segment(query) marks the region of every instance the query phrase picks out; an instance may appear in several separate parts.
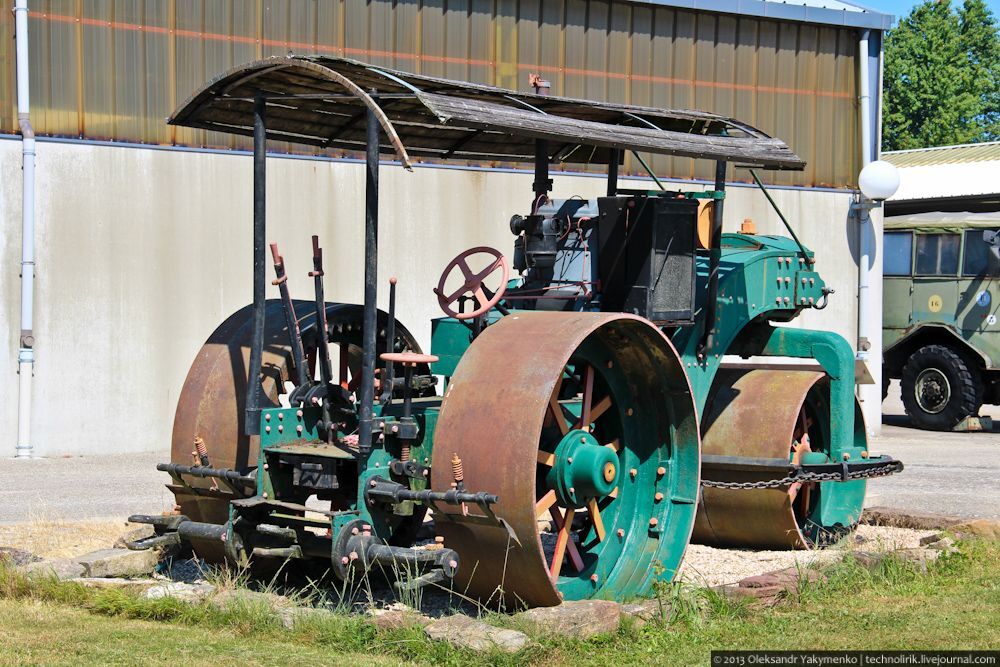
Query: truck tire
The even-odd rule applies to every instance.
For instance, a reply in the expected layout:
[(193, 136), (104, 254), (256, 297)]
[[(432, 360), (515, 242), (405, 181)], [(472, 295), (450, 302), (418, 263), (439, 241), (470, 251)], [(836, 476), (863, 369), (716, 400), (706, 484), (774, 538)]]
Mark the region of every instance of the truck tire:
[(924, 429), (944, 431), (951, 430), (965, 417), (976, 414), (982, 404), (983, 390), (979, 369), (951, 348), (940, 345), (927, 345), (919, 349), (910, 356), (903, 368), (901, 380), (902, 399), (906, 412), (916, 426)]

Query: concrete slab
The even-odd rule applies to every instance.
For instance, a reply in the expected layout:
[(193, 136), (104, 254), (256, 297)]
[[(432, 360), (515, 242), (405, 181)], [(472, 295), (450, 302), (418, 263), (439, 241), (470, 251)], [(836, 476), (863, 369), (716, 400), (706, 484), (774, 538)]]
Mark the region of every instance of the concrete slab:
[(148, 453), (22, 460), (8, 459), (0, 467), (0, 524), (40, 520), (76, 520), (106, 518), (123, 518), (136, 513), (156, 514), (173, 507), (173, 495), (163, 486), (170, 480), (167, 474), (156, 470), (156, 464), (169, 460), (169, 451)]
[[(1000, 432), (955, 433), (926, 431), (914, 428), (906, 416), (899, 398), (899, 384), (895, 380), (883, 405), (883, 427), (881, 436), (872, 443), (871, 452), (890, 454), (903, 461), (907, 468), (902, 473), (870, 482), (866, 506), (878, 505), (941, 513), (965, 517), (1000, 518), (1000, 494), (995, 493), (1000, 486)], [(989, 416), (992, 409), (1000, 417), (1000, 408), (985, 405), (981, 414)]]

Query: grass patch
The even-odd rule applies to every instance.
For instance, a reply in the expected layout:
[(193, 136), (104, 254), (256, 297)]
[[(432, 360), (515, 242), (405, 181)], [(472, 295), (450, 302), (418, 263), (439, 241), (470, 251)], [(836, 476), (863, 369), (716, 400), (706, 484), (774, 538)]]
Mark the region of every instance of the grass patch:
[[(959, 544), (959, 553), (943, 556), (924, 575), (905, 562), (889, 558), (869, 570), (848, 559), (827, 567), (828, 580), (803, 586), (776, 607), (762, 608), (727, 598), (709, 590), (674, 584), (659, 587), (663, 617), (643, 627), (627, 621), (617, 633), (584, 641), (538, 636), (536, 645), (514, 656), (474, 654), (429, 641), (420, 629), (379, 631), (360, 617), (343, 614), (309, 618), (288, 632), (267, 604), (254, 599), (221, 608), (211, 604), (190, 604), (171, 599), (147, 600), (116, 590), (98, 590), (45, 578), (29, 578), (0, 566), (0, 664), (217, 664), (237, 658), (244, 664), (372, 664), (507, 665), (706, 664), (711, 649), (969, 649), (994, 647), (1000, 632), (1000, 585), (994, 575), (1000, 568), (1000, 544), (970, 540)], [(518, 625), (517, 619), (486, 617), (503, 625)]]

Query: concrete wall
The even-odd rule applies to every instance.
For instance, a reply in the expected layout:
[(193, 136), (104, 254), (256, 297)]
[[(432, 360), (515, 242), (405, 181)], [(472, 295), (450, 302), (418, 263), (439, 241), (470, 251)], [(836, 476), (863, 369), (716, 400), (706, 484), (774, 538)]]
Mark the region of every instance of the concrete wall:
[[(36, 364), (33, 442), (37, 456), (107, 452), (167, 451), (176, 400), (188, 368), (204, 339), (227, 315), (250, 301), (251, 213), (251, 159), (246, 155), (100, 146), (46, 141), (38, 145), (36, 325)], [(472, 245), (491, 245), (509, 254), (513, 239), (506, 225), (511, 214), (525, 211), (531, 200), (531, 174), (424, 168), (408, 174), (395, 165), (382, 167), (381, 294), (384, 305), (387, 277), (399, 276), (399, 318), (428, 346), (430, 318), (440, 314), (431, 290), (448, 259)], [(327, 296), (330, 301), (362, 301), (363, 173), (360, 164), (276, 157), (268, 162), (269, 237), (279, 243), (290, 268), (292, 295), (309, 298), (310, 234), (318, 233), (326, 250)], [(855, 230), (848, 221), (849, 193), (778, 189), (774, 195), (806, 244), (818, 251), (820, 272), (837, 291), (828, 310), (805, 313), (801, 325), (836, 330), (854, 344), (856, 315)], [(0, 456), (13, 456), (16, 438), (20, 225), (20, 144), (14, 140), (0, 140), (0, 306)], [(755, 219), (760, 233), (779, 233), (782, 226), (757, 190), (733, 187), (726, 205), (726, 229), (735, 229), (745, 216)], [(597, 196), (604, 191), (603, 179), (556, 175), (554, 196)]]

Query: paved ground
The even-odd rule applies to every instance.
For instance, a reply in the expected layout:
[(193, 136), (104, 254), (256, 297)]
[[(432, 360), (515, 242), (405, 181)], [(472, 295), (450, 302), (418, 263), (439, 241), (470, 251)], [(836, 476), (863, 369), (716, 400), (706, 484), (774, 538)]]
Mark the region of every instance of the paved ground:
[[(903, 473), (870, 482), (867, 505), (882, 505), (973, 517), (1000, 518), (1000, 433), (944, 433), (924, 431), (911, 427), (899, 399), (898, 382), (894, 382), (883, 406), (883, 433), (872, 447), (873, 453), (888, 453), (903, 461), (906, 467)], [(985, 405), (980, 414), (987, 416), (992, 412), (1000, 420), (1000, 407)]]
[(155, 469), (156, 464), (169, 459), (169, 451), (154, 453), (23, 460), (8, 459), (0, 463), (0, 523), (27, 521), (53, 521), (98, 518), (121, 518), (136, 513), (158, 513), (173, 506), (172, 495), (164, 487), (170, 476)]
[[(906, 469), (902, 474), (872, 481), (869, 486), (868, 505), (883, 505), (975, 517), (1000, 518), (1000, 433), (941, 433), (921, 431), (910, 427), (898, 397), (898, 386), (894, 386), (884, 404), (883, 435), (870, 447), (874, 453), (889, 453), (904, 461)], [(167, 460), (169, 454), (165, 451), (158, 453), (29, 460), (6, 460), (0, 467), (0, 523), (34, 520), (71, 520), (97, 518), (121, 518), (133, 513), (156, 513), (172, 507), (172, 495), (163, 487), (169, 476), (155, 470), (155, 464)], [(993, 408), (999, 419), (1000, 408)]]

